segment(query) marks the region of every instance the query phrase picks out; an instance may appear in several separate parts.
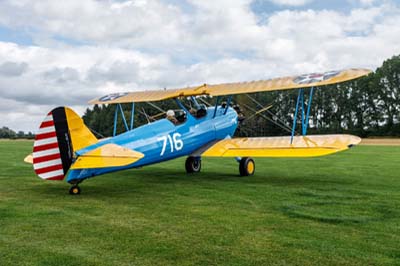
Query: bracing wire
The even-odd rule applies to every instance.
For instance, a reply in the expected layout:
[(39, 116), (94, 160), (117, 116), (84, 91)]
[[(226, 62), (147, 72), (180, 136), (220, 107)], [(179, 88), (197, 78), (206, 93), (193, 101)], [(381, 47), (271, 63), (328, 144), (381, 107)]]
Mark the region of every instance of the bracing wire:
[[(278, 116), (268, 109), (267, 108), (266, 112), (273, 116), (277, 118), (277, 120), (281, 123), (279, 123), (274, 120), (270, 121), (271, 122), (273, 121), (274, 124), (290, 132), (291, 132), (292, 129), (286, 125), (284, 121), (278, 117)], [(252, 97), (250, 95), (246, 94), (245, 95), (256, 104), (262, 108), (264, 108), (264, 106)]]

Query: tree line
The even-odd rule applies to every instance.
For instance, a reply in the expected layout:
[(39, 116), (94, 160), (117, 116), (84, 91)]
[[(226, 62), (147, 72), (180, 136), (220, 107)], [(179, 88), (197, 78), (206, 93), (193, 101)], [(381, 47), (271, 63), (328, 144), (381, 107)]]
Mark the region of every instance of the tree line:
[(1, 128), (0, 129), (0, 139), (32, 139), (34, 138), (34, 134), (31, 132), (25, 133), (24, 131), (20, 131), (16, 132), (13, 130), (7, 127), (3, 127)]

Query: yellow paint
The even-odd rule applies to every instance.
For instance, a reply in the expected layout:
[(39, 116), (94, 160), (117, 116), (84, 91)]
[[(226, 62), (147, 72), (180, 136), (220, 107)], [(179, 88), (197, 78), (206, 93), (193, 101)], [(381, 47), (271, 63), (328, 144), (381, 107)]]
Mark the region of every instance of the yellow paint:
[(290, 136), (286, 137), (273, 137), (251, 138), (242, 138), (221, 140), (204, 152), (201, 156), (210, 157), (313, 157), (327, 155), (348, 149), (348, 145), (357, 145), (361, 140), (360, 138), (350, 135), (311, 135), (306, 137), (300, 136), (294, 137), (293, 144), (290, 144)]
[(255, 169), (254, 164), (252, 161), (250, 161), (247, 166), (247, 171), (250, 175), (251, 174), (254, 172), (254, 167)]
[(33, 164), (33, 156), (34, 155), (30, 154), (28, 155), (24, 158), (24, 162), (26, 163)]
[(214, 96), (261, 92), (270, 91), (314, 87), (329, 85), (343, 82), (359, 78), (368, 75), (372, 71), (365, 69), (349, 69), (343, 71), (338, 75), (324, 81), (307, 84), (298, 84), (293, 81), (299, 76), (295, 76), (248, 82), (230, 83), (211, 85), (204, 84), (199, 86), (175, 89), (132, 92), (126, 95), (116, 99), (108, 101), (102, 101), (98, 98), (90, 101), (89, 104), (121, 103), (156, 101), (164, 100), (179, 97), (202, 95), (207, 95)]
[(133, 163), (144, 157), (144, 154), (125, 148), (115, 144), (106, 144), (94, 150), (83, 155), (78, 157), (77, 159), (71, 167), (71, 169), (80, 169), (99, 168), (114, 167), (125, 166)]
[(83, 121), (74, 111), (67, 107), (65, 107), (65, 110), (68, 126), (69, 131), (71, 138), (73, 149), (75, 151), (79, 150), (90, 145), (97, 143), (98, 141), (97, 139), (92, 133), (86, 126)]

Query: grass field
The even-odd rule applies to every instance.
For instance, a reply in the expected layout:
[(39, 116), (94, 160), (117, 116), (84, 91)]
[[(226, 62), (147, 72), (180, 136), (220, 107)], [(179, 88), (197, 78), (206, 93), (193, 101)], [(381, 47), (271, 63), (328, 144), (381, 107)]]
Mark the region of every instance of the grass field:
[(68, 193), (69, 185), (64, 182), (45, 182), (35, 176), (31, 167), (21, 161), (30, 152), (32, 143), (28, 141), (0, 141), (0, 265), (359, 265), (400, 265), (400, 147), (359, 146), (349, 151), (327, 157), (308, 159), (256, 159), (256, 175), (252, 177), (238, 177), (238, 164), (232, 159), (203, 159), (203, 172), (197, 175), (186, 175), (183, 170), (184, 158), (140, 169), (126, 171), (97, 177), (82, 183), (82, 195), (72, 197)]

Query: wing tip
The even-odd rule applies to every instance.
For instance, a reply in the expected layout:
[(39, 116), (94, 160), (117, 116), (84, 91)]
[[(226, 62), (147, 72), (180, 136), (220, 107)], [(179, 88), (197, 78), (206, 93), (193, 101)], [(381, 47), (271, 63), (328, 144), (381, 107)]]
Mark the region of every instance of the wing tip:
[(24, 158), (24, 162), (29, 164), (33, 164), (33, 154), (32, 153), (28, 155)]

